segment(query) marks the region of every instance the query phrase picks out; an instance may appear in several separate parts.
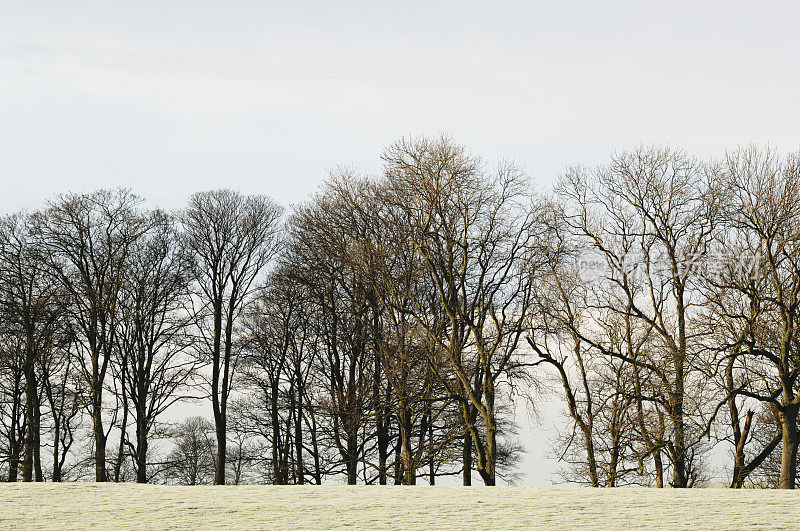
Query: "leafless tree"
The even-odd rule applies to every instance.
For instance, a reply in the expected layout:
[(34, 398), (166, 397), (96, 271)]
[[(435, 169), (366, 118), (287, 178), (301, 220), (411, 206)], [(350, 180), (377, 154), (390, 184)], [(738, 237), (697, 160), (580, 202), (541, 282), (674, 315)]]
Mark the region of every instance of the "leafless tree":
[(44, 481), (40, 454), (41, 440), (41, 415), (40, 392), (42, 357), (50, 350), (64, 314), (62, 302), (64, 295), (49, 273), (41, 248), (33, 238), (29, 217), (23, 215), (13, 215), (0, 220), (0, 303), (3, 317), (7, 327), (23, 337), (24, 353), (23, 372), (25, 376), (25, 409), (27, 427), (22, 472), (23, 481)]
[(630, 422), (632, 406), (635, 399), (631, 365), (622, 360), (609, 357), (581, 338), (594, 337), (594, 342), (617, 345), (616, 350), (629, 352), (641, 348), (642, 340), (626, 326), (631, 323), (606, 314), (603, 327), (591, 328), (593, 308), (591, 286), (580, 270), (580, 245), (570, 233), (563, 218), (564, 209), (560, 204), (546, 205), (549, 226), (548, 237), (541, 240), (545, 260), (533, 271), (534, 299), (530, 314), (530, 330), (527, 341), (543, 364), (553, 368), (573, 424), (559, 435), (554, 453), (571, 467), (562, 474), (566, 479), (594, 486), (617, 486), (632, 470), (627, 461), (632, 433)]
[(636, 366), (653, 378), (658, 392), (650, 401), (664, 410), (670, 422), (670, 438), (656, 444), (666, 450), (671, 460), (674, 487), (689, 487), (688, 458), (703, 433), (702, 412), (698, 409), (704, 402), (696, 393), (702, 391), (704, 382), (695, 363), (703, 348), (701, 336), (691, 324), (704, 302), (696, 285), (699, 274), (697, 263), (710, 249), (716, 227), (720, 221), (722, 194), (717, 172), (680, 152), (662, 148), (640, 148), (635, 151), (614, 156), (610, 164), (592, 171), (577, 168), (567, 173), (559, 186), (559, 195), (569, 207), (568, 222), (589, 248), (595, 251), (608, 268), (596, 306), (632, 320), (653, 335), (643, 358), (635, 358), (596, 342), (589, 343), (609, 355)]
[(204, 346), (201, 353), (211, 365), (211, 396), (217, 441), (216, 484), (225, 484), (227, 406), (236, 366), (236, 357), (233, 353), (235, 324), (256, 286), (256, 280), (270, 262), (278, 247), (282, 209), (266, 196), (247, 196), (228, 190), (218, 190), (194, 194), (181, 217), (187, 245), (194, 257), (192, 270), (200, 306), (196, 315)]
[[(715, 274), (707, 278), (707, 288), (710, 294), (708, 308), (699, 324), (706, 327), (709, 346), (708, 365), (706, 370), (709, 379), (715, 382), (719, 389), (719, 396), (716, 415), (712, 418), (716, 423), (715, 435), (719, 440), (728, 442), (731, 446), (732, 461), (731, 472), (731, 488), (742, 488), (753, 474), (781, 443), (781, 430), (779, 422), (762, 413), (773, 406), (740, 393), (740, 390), (750, 390), (748, 379), (754, 364), (759, 364), (747, 354), (756, 343), (762, 343), (763, 330), (759, 323), (763, 316), (757, 294), (763, 293), (763, 284), (766, 280), (763, 276), (747, 274), (746, 279), (741, 276), (746, 273), (741, 266), (754, 269), (759, 265), (746, 255), (726, 256), (720, 253)], [(731, 289), (730, 284), (735, 277), (742, 288), (747, 284), (747, 289)]]
[(424, 274), (422, 260), (415, 246), (407, 212), (396, 204), (392, 191), (385, 183), (357, 176), (350, 172), (341, 172), (327, 183), (327, 192), (341, 203), (351, 205), (347, 215), (353, 229), (342, 259), (365, 279), (370, 316), (364, 323), (373, 343), (375, 366), (373, 376), (372, 407), (375, 420), (378, 454), (378, 481), (386, 483), (389, 444), (391, 425), (389, 415), (394, 417), (397, 432), (395, 474), (397, 482), (415, 485), (419, 469), (427, 464), (427, 481), (434, 483), (439, 464), (450, 458), (447, 450), (461, 433), (459, 422), (442, 422), (452, 411), (453, 402), (437, 381), (428, 363), (426, 352), (437, 347), (413, 318), (413, 311), (420, 301), (433, 301), (435, 297), (434, 285)]
[[(191, 315), (189, 311), (189, 257), (178, 236), (173, 220), (166, 213), (155, 211), (150, 214), (149, 229), (132, 245), (128, 267), (120, 292), (120, 308), (119, 331), (115, 336), (117, 352), (118, 374), (121, 380), (122, 399), (130, 401), (135, 419), (134, 465), (138, 483), (147, 482), (148, 435), (162, 413), (173, 404), (187, 397), (185, 389), (194, 374), (195, 360), (188, 355)], [(119, 448), (126, 442), (123, 429)]]
[[(416, 307), (413, 312), (415, 322), (422, 326), (437, 348), (429, 350), (431, 365), (450, 397), (459, 400), (463, 419), (477, 456), (477, 470), (486, 485), (495, 485), (496, 479), (497, 445), (497, 384), (525, 365), (517, 353), (531, 296), (527, 259), (540, 227), (531, 204), (526, 176), (512, 164), (501, 164), (495, 174), (489, 174), (481, 161), (445, 136), (432, 139), (403, 139), (388, 147), (383, 154), (387, 179), (398, 204), (406, 210), (416, 249), (421, 257), (424, 274), (429, 277), (434, 287), (437, 309), (432, 312), (426, 307)], [(483, 425), (481, 430), (476, 424), (478, 417)]]
[[(800, 438), (798, 431), (798, 412), (800, 408), (800, 362), (797, 331), (798, 308), (800, 304), (800, 155), (793, 154), (781, 159), (771, 151), (749, 146), (728, 154), (724, 168), (730, 199), (725, 213), (729, 229), (723, 247), (726, 255), (755, 261), (755, 270), (751, 267), (740, 268), (739, 274), (729, 274), (721, 280), (722, 288), (735, 292), (746, 304), (746, 318), (740, 319), (742, 330), (737, 341), (731, 342), (733, 350), (730, 362), (741, 371), (741, 382), (729, 383), (728, 398), (749, 397), (774, 407), (780, 427), (781, 462), (779, 488), (795, 488), (797, 472), (797, 451)], [(738, 442), (742, 443), (744, 436), (740, 434)]]
[(95, 470), (95, 481), (107, 481), (106, 444), (108, 434), (103, 419), (103, 394), (108, 368), (113, 356), (114, 337), (120, 315), (118, 309), (119, 291), (126, 273), (126, 265), (131, 246), (146, 229), (147, 221), (138, 210), (141, 199), (125, 190), (102, 191), (81, 195), (74, 194), (59, 196), (36, 220), (36, 231), (40, 242), (49, 258), (49, 266), (70, 299), (76, 334), (75, 346), (81, 350), (80, 367), (88, 385), (93, 426)]
[(332, 193), (322, 195), (315, 201), (296, 210), (289, 223), (290, 255), (294, 277), (304, 288), (318, 320), (315, 331), (321, 347), (321, 353), (316, 359), (319, 385), (324, 385), (324, 395), (318, 403), (329, 421), (329, 438), (341, 457), (348, 484), (357, 482), (359, 457), (363, 455), (366, 441), (365, 427), (369, 424), (375, 365), (375, 355), (367, 324), (371, 318), (372, 308), (369, 303), (369, 289), (366, 281), (345, 257), (350, 244), (350, 239), (360, 228), (355, 224), (350, 207), (341, 196)]
[(168, 464), (167, 477), (180, 484), (187, 485), (195, 485), (214, 483), (216, 462), (215, 453), (215, 428), (205, 417), (188, 417), (174, 429), (173, 436), (175, 447), (167, 457)]
[(0, 337), (4, 338), (0, 346), (0, 429), (2, 433), (2, 456), (6, 474), (6, 482), (16, 482), (20, 468), (24, 442), (27, 426), (25, 413), (24, 392), (24, 345), (21, 337), (17, 334), (10, 334), (0, 327)]
[(54, 483), (63, 481), (68, 470), (67, 459), (76, 439), (86, 401), (84, 386), (76, 367), (78, 361), (72, 348), (71, 331), (65, 330), (64, 344), (52, 350), (42, 362), (42, 369), (44, 392), (49, 408), (49, 414), (52, 423), (50, 429), (53, 441), (52, 454), (52, 472), (51, 479)]
[(259, 397), (264, 403), (270, 429), (267, 436), (271, 450), (272, 475), (275, 484), (288, 484), (291, 470), (290, 463), (293, 447), (289, 443), (291, 436), (288, 424), (282, 412), (285, 387), (289, 374), (290, 352), (296, 348), (294, 334), (299, 322), (300, 302), (297, 297), (295, 287), (288, 279), (285, 271), (278, 271), (271, 276), (258, 297), (249, 308), (244, 323), (247, 357), (243, 374), (248, 382), (257, 389)]
[[(333, 171), (316, 196), (294, 209), (284, 229), (281, 208), (268, 198), (224, 190), (196, 193), (177, 216), (142, 208), (142, 200), (124, 189), (57, 196), (43, 211), (0, 217), (0, 474), (9, 481), (43, 480), (52, 455), (52, 481), (83, 479), (150, 482), (318, 484), (344, 477), (348, 484), (436, 484), (442, 476), (460, 476), (470, 486), (475, 470), (486, 486), (512, 480), (520, 450), (514, 420), (516, 397), (531, 388), (548, 389), (562, 396), (568, 418), (551, 447), (564, 463), (562, 478), (593, 486), (644, 485), (690, 487), (708, 480), (708, 450), (716, 444), (730, 451), (731, 487), (796, 487), (800, 438), (800, 337), (797, 333), (800, 278), (800, 154), (782, 155), (747, 145), (717, 161), (702, 161), (670, 148), (644, 147), (613, 155), (606, 166), (568, 169), (549, 198), (534, 194), (528, 176), (511, 162), (491, 167), (448, 136), (397, 140), (382, 152), (383, 170), (378, 176), (363, 176), (348, 168)], [(173, 429), (163, 419), (176, 403), (210, 398), (214, 423), (194, 416)]]

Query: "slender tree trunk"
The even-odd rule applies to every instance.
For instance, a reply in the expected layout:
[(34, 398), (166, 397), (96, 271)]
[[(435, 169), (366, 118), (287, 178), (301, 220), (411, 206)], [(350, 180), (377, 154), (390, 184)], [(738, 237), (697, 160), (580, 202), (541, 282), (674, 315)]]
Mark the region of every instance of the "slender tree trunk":
[(92, 407), (93, 432), (95, 439), (95, 482), (107, 482), (106, 461), (106, 436), (103, 428), (102, 419), (102, 383), (99, 381), (99, 377), (95, 377), (92, 395), (93, 402)]
[(485, 422), (487, 429), (483, 463), (478, 470), (484, 482), (484, 486), (496, 486), (496, 457), (497, 453), (496, 444), (496, 434), (497, 430), (495, 420), (491, 415)]
[(277, 375), (270, 387), (270, 411), (272, 438), (272, 457), (273, 479), (274, 484), (279, 485), (286, 484), (282, 462), (280, 448), (281, 439), (280, 430), (280, 420), (278, 408), (278, 394)]
[(34, 445), (34, 477), (36, 482), (43, 482), (44, 478), (41, 457), (40, 432), (40, 424), (39, 420), (41, 417), (39, 400), (37, 396), (37, 402), (35, 414), (37, 421), (37, 427)]
[(674, 449), (673, 462), (673, 488), (686, 488), (688, 485), (688, 479), (686, 473), (686, 454), (685, 431), (683, 400), (683, 375), (681, 370), (680, 374), (676, 375), (676, 391), (671, 398), (670, 417), (673, 426), (673, 445)]
[(18, 474), (20, 459), (20, 455), (21, 451), (20, 444), (14, 442), (11, 446), (9, 460), (9, 465), (8, 482), (16, 482), (18, 478)]
[(215, 485), (225, 485), (225, 478), (226, 456), (227, 447), (226, 426), (226, 418), (224, 414), (219, 414), (215, 420), (215, 431), (217, 442), (217, 454), (215, 464)]
[(357, 403), (356, 394), (356, 377), (358, 366), (358, 360), (362, 357), (364, 350), (363, 346), (364, 344), (361, 327), (358, 325), (358, 329), (355, 333), (356, 337), (361, 338), (358, 343), (357, 355), (351, 355), (349, 360), (348, 369), (346, 397), (345, 401), (346, 405), (343, 422), (346, 434), (346, 454), (345, 458), (347, 475), (347, 485), (355, 485), (357, 481), (358, 453), (358, 424), (355, 419), (361, 413), (356, 410), (361, 406)]
[(411, 446), (411, 439), (412, 423), (411, 414), (407, 403), (406, 398), (401, 398), (400, 402), (401, 420), (400, 432), (401, 442), (401, 456), (403, 467), (403, 475), (402, 484), (407, 485), (415, 485), (416, 473), (413, 461)]
[(617, 472), (620, 450), (620, 434), (616, 431), (612, 434), (611, 449), (611, 453), (609, 461), (606, 486), (611, 487), (616, 487)]
[(214, 303), (214, 333), (212, 357), (212, 406), (215, 424), (215, 434), (217, 442), (217, 453), (215, 461), (215, 472), (214, 485), (225, 485), (225, 475), (227, 439), (225, 403), (226, 385), (225, 381), (220, 382), (220, 363), (226, 363), (222, 358), (222, 346), (221, 342), (222, 326), (222, 301), (219, 297)]
[(347, 474), (347, 485), (355, 485), (357, 482), (357, 467), (358, 463), (357, 452), (357, 433), (351, 426), (347, 433), (347, 460), (346, 464)]
[(296, 412), (294, 420), (295, 456), (295, 464), (297, 483), (301, 485), (305, 483), (304, 475), (303, 448), (303, 432), (302, 428), (303, 408), (303, 404), (302, 400), (303, 394), (299, 371), (296, 376), (297, 380), (296, 406)]
[(311, 435), (312, 455), (314, 462), (314, 480), (316, 485), (321, 485), (322, 477), (320, 454), (317, 436), (317, 427), (313, 409), (310, 409), (311, 421)]
[(23, 482), (29, 482), (35, 479), (38, 482), (43, 480), (42, 475), (40, 455), (40, 424), (38, 387), (35, 374), (33, 348), (29, 345), (24, 368), (25, 378), (25, 386), (26, 406), (25, 410), (27, 427), (25, 439), (25, 447), (23, 463)]
[(433, 477), (434, 470), (432, 457), (433, 453), (433, 438), (430, 402), (426, 401), (423, 409), (423, 413), (420, 426), (418, 449), (418, 455), (421, 457), (429, 454), (428, 465), (428, 476), (429, 484), (433, 485), (435, 481)]
[[(486, 430), (485, 439), (482, 449), (476, 440), (476, 447), (478, 458), (478, 471), (482, 478), (485, 486), (496, 486), (496, 468), (497, 450), (496, 443), (497, 429), (494, 405), (495, 401), (494, 388), (494, 383), (488, 376), (489, 372), (487, 367), (485, 371), (486, 376), (483, 385), (483, 393), (485, 400), (484, 412), (482, 413), (484, 425)], [(473, 429), (473, 435), (474, 439), (478, 439), (478, 433)]]
[[(592, 435), (592, 425), (587, 423), (582, 422), (580, 427), (583, 434), (586, 447), (588, 470), (589, 468), (589, 478), (592, 487), (599, 487), (599, 477), (595, 455), (594, 443)], [(588, 422), (592, 422), (590, 418)]]
[(394, 452), (394, 485), (399, 485), (402, 483), (403, 473), (402, 456), (401, 458), (402, 446), (402, 437), (398, 434), (395, 445)]
[[(731, 420), (734, 430), (734, 441), (735, 445), (734, 452), (734, 459), (733, 474), (731, 488), (741, 488), (745, 478), (743, 474), (745, 463), (745, 446), (750, 430), (753, 414), (752, 410), (747, 412), (744, 427), (740, 429), (737, 409), (733, 403), (731, 406)], [(732, 402), (736, 398), (730, 398)]]
[(388, 480), (388, 475), (387, 471), (390, 446), (390, 439), (388, 431), (388, 423), (385, 408), (382, 408), (382, 412), (380, 414), (380, 422), (377, 428), (379, 463), (379, 485), (386, 485)]
[(375, 355), (375, 366), (373, 374), (373, 396), (375, 397), (373, 407), (376, 417), (376, 432), (378, 448), (378, 462), (379, 485), (387, 485), (387, 465), (389, 450), (389, 439), (387, 417), (388, 417), (386, 404), (389, 400), (390, 388), (386, 392), (386, 400), (383, 400), (384, 396), (381, 392), (381, 381), (382, 377), (380, 361), (380, 356)]
[(60, 419), (55, 415), (53, 429), (54, 434), (53, 441), (53, 455), (52, 482), (56, 483), (61, 481), (60, 452)]
[[(8, 482), (17, 482), (20, 465), (20, 459), (26, 426), (25, 420), (20, 415), (22, 407), (21, 395), (22, 387), (22, 376), (18, 371), (14, 376), (14, 385), (12, 397), (11, 418), (11, 424), (8, 431), (9, 465), (9, 469), (7, 479)], [(22, 426), (18, 425), (21, 421)]]
[(123, 415), (120, 430), (120, 438), (118, 447), (117, 456), (114, 467), (114, 482), (119, 482), (123, 463), (125, 455), (125, 448), (127, 424), (128, 410), (127, 397), (123, 387)]
[(465, 433), (463, 437), (462, 448), (463, 476), (463, 486), (472, 486), (472, 439), (470, 433)]
[[(136, 455), (137, 483), (147, 483), (148, 479), (147, 474), (147, 455), (148, 447), (147, 420), (144, 411), (144, 404), (137, 406), (136, 433), (137, 442)], [(139, 396), (142, 397), (141, 393)]]

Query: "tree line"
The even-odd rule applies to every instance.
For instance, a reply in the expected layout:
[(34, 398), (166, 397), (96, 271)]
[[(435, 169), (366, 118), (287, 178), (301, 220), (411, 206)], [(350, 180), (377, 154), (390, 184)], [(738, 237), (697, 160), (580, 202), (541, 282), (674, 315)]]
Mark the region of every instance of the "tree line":
[[(476, 476), (486, 486), (513, 479), (521, 452), (513, 411), (524, 403), (541, 408), (550, 397), (561, 396), (568, 420), (551, 443), (564, 480), (595, 486), (641, 485), (691, 487), (712, 479), (711, 450), (725, 451), (730, 486), (795, 487), (798, 471), (800, 388), (800, 157), (745, 146), (716, 161), (703, 161), (671, 148), (645, 147), (613, 155), (604, 166), (568, 168), (551, 191), (535, 191), (529, 176), (513, 162), (490, 165), (447, 136), (398, 140), (383, 150), (380, 176), (363, 176), (351, 169), (334, 170), (315, 197), (287, 213), (269, 197), (223, 190), (195, 193), (177, 213), (145, 208), (143, 200), (125, 189), (57, 196), (39, 211), (10, 214), (0, 221), (0, 474), (8, 481), (76, 480), (197, 483), (302, 483), (431, 484), (451, 475), (469, 486)], [(177, 424), (166, 412), (205, 408)]]

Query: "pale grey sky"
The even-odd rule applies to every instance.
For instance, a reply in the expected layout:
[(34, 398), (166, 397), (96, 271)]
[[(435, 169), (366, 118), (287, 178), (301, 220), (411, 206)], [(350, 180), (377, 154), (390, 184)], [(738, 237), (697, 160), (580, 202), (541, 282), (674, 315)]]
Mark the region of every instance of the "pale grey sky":
[(447, 131), (489, 159), (510, 157), (525, 165), (538, 182), (550, 182), (568, 163), (604, 161), (610, 151), (645, 142), (667, 142), (703, 154), (715, 154), (742, 141), (770, 142), (782, 150), (800, 146), (800, 109), (795, 95), (800, 84), (800, 41), (796, 27), (800, 10), (791, 3), (749, 2), (626, 2), (482, 2), (482, 8), (451, 1), (334, 3), (159, 0), (131, 2), (0, 1), (0, 176), (3, 184), (0, 211), (36, 206), (56, 192), (128, 185), (160, 205), (179, 206), (190, 191), (224, 185), (268, 194), (287, 204), (309, 197), (330, 168), (346, 164), (377, 172), (381, 147), (402, 135)]
[[(167, 209), (181, 206), (190, 192), (224, 186), (272, 196), (286, 205), (308, 199), (331, 169), (340, 164), (378, 172), (381, 147), (403, 135), (448, 132), (488, 159), (514, 158), (545, 188), (567, 164), (603, 162), (612, 151), (644, 143), (668, 143), (708, 157), (743, 142), (769, 143), (782, 151), (800, 148), (800, 35), (797, 30), (800, 7), (791, 2), (481, 2), (481, 7), (453, 1), (354, 2), (138, 1), (0, 1), (0, 213), (40, 206), (56, 193), (125, 185)], [(543, 435), (529, 437), (528, 483), (545, 483), (552, 463), (542, 459)]]

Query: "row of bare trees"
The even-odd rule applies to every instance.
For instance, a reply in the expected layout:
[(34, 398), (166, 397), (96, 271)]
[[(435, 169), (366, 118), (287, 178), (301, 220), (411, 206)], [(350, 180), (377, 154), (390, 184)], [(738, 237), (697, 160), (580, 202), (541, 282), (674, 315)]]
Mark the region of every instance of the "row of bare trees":
[(794, 488), (798, 471), (797, 459), (800, 358), (796, 321), (800, 283), (800, 206), (797, 187), (800, 162), (796, 156), (783, 157), (750, 146), (728, 154), (724, 160), (709, 164), (668, 148), (644, 148), (614, 156), (609, 164), (595, 169), (575, 168), (563, 175), (553, 197), (546, 271), (535, 280), (535, 309), (530, 314), (529, 345), (558, 378), (573, 425), (562, 433), (561, 456), (568, 464), (565, 477), (593, 485), (613, 486), (625, 482), (664, 485), (668, 471), (674, 487), (688, 487), (709, 477), (709, 451), (718, 441), (731, 455), (731, 486), (764, 485)]
[[(459, 474), (468, 486), (475, 472), (486, 486), (512, 477), (520, 448), (515, 439), (515, 398), (542, 400), (548, 388), (563, 397), (568, 421), (552, 443), (565, 479), (602, 487), (633, 483), (686, 488), (711, 478), (710, 457), (729, 450), (731, 485), (795, 487), (800, 391), (800, 343), (795, 333), (800, 291), (800, 160), (746, 147), (712, 164), (666, 148), (643, 148), (614, 156), (605, 167), (569, 169), (551, 194), (534, 194), (529, 177), (511, 162), (491, 167), (448, 137), (402, 139), (383, 150), (383, 175), (369, 178), (347, 169), (334, 172), (316, 196), (287, 215), (269, 198), (223, 190), (193, 194), (186, 208), (173, 214), (144, 208), (140, 198), (122, 190), (60, 196), (39, 212), (7, 215), (0, 229), (0, 431), (3, 473), (9, 481), (78, 478), (91, 469), (96, 481), (234, 482), (411, 484)], [(196, 416), (174, 426), (175, 413), (211, 402), (212, 422)]]

